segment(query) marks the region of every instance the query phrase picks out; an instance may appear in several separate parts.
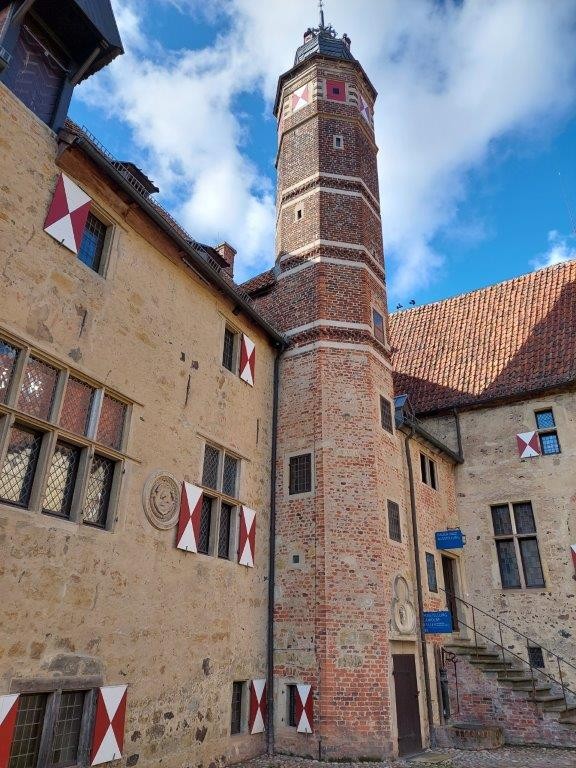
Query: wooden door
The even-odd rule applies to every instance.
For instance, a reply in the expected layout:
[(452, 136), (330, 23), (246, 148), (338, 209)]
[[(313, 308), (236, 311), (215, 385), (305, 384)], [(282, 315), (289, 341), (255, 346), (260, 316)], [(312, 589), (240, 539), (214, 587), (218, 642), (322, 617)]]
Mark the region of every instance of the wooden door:
[(416, 672), (415, 656), (411, 654), (394, 654), (392, 658), (395, 690), (399, 756), (414, 754), (422, 750), (421, 728), (419, 706), (419, 695)]
[(452, 558), (442, 556), (442, 564), (447, 605), (448, 610), (450, 610), (452, 617), (452, 625), (455, 632), (459, 630), (458, 613), (458, 607), (456, 597), (455, 562)]

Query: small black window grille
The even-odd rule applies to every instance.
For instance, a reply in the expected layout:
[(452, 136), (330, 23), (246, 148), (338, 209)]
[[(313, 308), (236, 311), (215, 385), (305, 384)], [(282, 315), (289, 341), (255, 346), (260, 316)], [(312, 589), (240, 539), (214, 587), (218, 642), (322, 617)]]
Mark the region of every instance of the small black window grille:
[(83, 514), (83, 520), (85, 524), (101, 528), (105, 528), (107, 524), (108, 513), (116, 464), (113, 460), (96, 454), (92, 460), (87, 486)]
[(297, 727), (298, 723), (296, 717), (296, 709), (297, 685), (287, 685), (288, 697), (288, 712), (287, 714), (288, 726), (293, 727)]
[(85, 692), (81, 691), (62, 692), (54, 729), (54, 739), (53, 743), (51, 768), (64, 768), (64, 766), (76, 765), (78, 756), (82, 720), (84, 708)]
[(393, 434), (393, 429), (392, 406), (389, 400), (381, 396), (380, 399), (381, 425), (385, 430)]
[(234, 373), (235, 353), (235, 344), (236, 334), (228, 328), (225, 328), (222, 366)]
[(58, 442), (53, 456), (48, 476), (43, 507), (44, 512), (68, 518), (70, 515), (75, 487), (80, 454), (80, 450), (76, 447), (62, 442)]
[(56, 368), (34, 357), (30, 357), (26, 366), (18, 402), (18, 408), (27, 414), (47, 421), (51, 413), (59, 372)]
[(16, 722), (8, 768), (36, 768), (37, 764), (47, 701), (47, 694), (24, 694), (20, 696)]
[(543, 655), (543, 651), (541, 647), (534, 646), (532, 647), (528, 647), (528, 659), (531, 666), (535, 668), (541, 669), (545, 667), (545, 664)]
[(301, 455), (290, 457), (289, 464), (289, 495), (294, 495), (311, 492), (312, 488), (312, 458), (310, 453)]
[(218, 489), (218, 479), (219, 467), (220, 451), (212, 446), (207, 444), (205, 447), (203, 469), (203, 475), (202, 484), (206, 487), (215, 489)]
[(95, 272), (100, 272), (102, 264), (102, 257), (104, 250), (106, 240), (107, 226), (95, 216), (91, 213), (89, 213), (83, 237), (78, 254), (78, 258), (87, 266)]
[(229, 559), (230, 549), (230, 540), (232, 516), (233, 512), (233, 507), (222, 502), (220, 513), (220, 520), (218, 540), (218, 557), (224, 559)]
[(400, 518), (400, 509), (398, 504), (394, 501), (388, 500), (387, 504), (388, 510), (388, 517), (389, 535), (390, 539), (399, 542), (403, 541), (402, 540)]
[(16, 424), (12, 429), (3, 466), (0, 475), (0, 500), (23, 507), (28, 507), (32, 490), (42, 439), (42, 434)]
[(199, 553), (205, 554), (209, 554), (211, 524), (212, 520), (212, 513), (213, 499), (205, 496), (203, 498), (201, 511), (199, 539), (197, 545)]
[(242, 728), (242, 706), (244, 683), (242, 682), (234, 682), (232, 692), (231, 719), (231, 733), (232, 735), (240, 733)]
[(373, 309), (373, 321), (374, 335), (377, 340), (384, 344), (385, 342), (385, 336), (384, 321), (383, 317), (377, 310)]
[(238, 460), (230, 455), (225, 455), (224, 461), (223, 478), (222, 492), (228, 496), (236, 499), (237, 493), (236, 487), (237, 483), (237, 474)]
[(5, 403), (12, 379), (15, 365), (19, 350), (6, 342), (0, 339), (0, 402)]
[(436, 593), (438, 592), (437, 576), (436, 571), (436, 566), (434, 554), (426, 552), (426, 561), (428, 584), (429, 591)]

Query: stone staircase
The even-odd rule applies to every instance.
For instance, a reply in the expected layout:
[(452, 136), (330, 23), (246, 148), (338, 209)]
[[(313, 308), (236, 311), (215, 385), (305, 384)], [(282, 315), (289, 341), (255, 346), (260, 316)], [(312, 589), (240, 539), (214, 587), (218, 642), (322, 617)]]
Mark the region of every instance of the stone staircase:
[(488, 643), (475, 645), (473, 642), (463, 639), (445, 645), (444, 649), (465, 661), (497, 683), (498, 687), (513, 691), (536, 707), (542, 715), (546, 713), (546, 719), (551, 718), (564, 725), (576, 725), (576, 695), (566, 690), (566, 702), (560, 682), (538, 671), (519, 659), (511, 657), (504, 649), (504, 656), (499, 646)]

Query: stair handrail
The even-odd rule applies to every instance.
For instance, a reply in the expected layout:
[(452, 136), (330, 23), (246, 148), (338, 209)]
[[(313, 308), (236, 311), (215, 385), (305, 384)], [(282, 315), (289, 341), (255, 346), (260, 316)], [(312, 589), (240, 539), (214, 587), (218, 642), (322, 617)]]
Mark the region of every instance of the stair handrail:
[[(523, 637), (528, 643), (533, 642), (536, 646), (536, 641), (497, 618), (453, 593), (438, 586), (439, 590), (472, 610), (472, 627), (458, 616), (458, 623), (467, 628), (472, 630), (474, 634), (474, 647), (477, 659), (479, 653), (478, 642), (478, 635), (487, 640), (501, 650), (503, 664), (507, 664), (505, 653), (517, 658), (523, 665), (530, 667), (533, 698), (536, 706), (535, 675), (546, 677), (556, 685), (561, 687), (565, 711), (571, 708), (568, 703), (567, 692), (576, 698), (576, 691), (566, 685), (563, 678), (561, 664), (563, 663), (576, 670), (576, 666), (567, 661), (560, 655), (538, 644), (538, 646), (556, 659), (558, 668), (559, 680), (541, 668), (535, 666), (530, 662), (504, 645), (502, 633), (502, 626)], [(500, 637), (500, 643), (476, 628), (475, 610), (497, 623)]]

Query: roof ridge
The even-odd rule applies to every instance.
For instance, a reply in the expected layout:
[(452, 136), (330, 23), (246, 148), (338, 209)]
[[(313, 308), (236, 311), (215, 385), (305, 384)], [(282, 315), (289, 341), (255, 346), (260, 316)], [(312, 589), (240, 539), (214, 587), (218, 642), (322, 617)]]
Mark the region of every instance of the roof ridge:
[(549, 273), (553, 271), (563, 269), (570, 265), (576, 265), (576, 258), (569, 259), (560, 263), (537, 269), (531, 271), (505, 280), (448, 297), (414, 307), (404, 308), (390, 313), (390, 319), (392, 319), (408, 313), (414, 313), (419, 310), (423, 310), (427, 308), (448, 303), (471, 295), (489, 291), (489, 290), (516, 282), (520, 282), (539, 273)]

